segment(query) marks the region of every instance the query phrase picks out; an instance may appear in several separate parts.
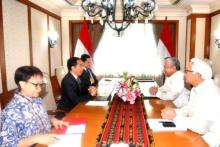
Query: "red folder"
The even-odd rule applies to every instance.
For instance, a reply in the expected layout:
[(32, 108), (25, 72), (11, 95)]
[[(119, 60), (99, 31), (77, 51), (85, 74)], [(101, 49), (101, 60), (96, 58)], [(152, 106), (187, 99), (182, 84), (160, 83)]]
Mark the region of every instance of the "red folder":
[[(69, 125), (75, 125), (86, 124), (86, 119), (84, 118), (64, 118), (64, 121), (69, 122)], [(67, 128), (68, 127), (64, 126), (61, 128), (55, 129), (54, 132), (56, 134), (65, 134), (65, 133), (67, 129)]]

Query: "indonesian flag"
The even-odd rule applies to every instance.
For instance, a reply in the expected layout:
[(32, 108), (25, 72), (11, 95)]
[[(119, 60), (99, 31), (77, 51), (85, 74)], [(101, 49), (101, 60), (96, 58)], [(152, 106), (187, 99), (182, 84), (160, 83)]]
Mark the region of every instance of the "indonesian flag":
[(173, 45), (172, 38), (168, 23), (167, 18), (166, 18), (164, 22), (162, 30), (158, 44), (158, 51), (161, 53), (161, 57), (164, 58), (169, 57), (173, 57), (175, 56), (174, 51)]
[(88, 26), (86, 20), (84, 19), (79, 35), (75, 49), (74, 56), (77, 57), (81, 57), (82, 54), (87, 54), (91, 56), (92, 58), (93, 54), (93, 48), (91, 40), (88, 29)]

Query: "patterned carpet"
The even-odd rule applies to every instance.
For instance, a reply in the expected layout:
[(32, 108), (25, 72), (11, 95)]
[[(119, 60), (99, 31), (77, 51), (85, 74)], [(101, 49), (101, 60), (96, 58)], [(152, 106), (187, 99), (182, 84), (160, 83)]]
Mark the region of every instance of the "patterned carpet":
[(130, 147), (151, 147), (153, 143), (153, 138), (147, 123), (147, 120), (146, 122), (147, 117), (143, 102), (141, 98), (137, 98), (135, 102), (135, 104), (131, 104), (128, 102), (124, 102), (118, 97), (116, 95), (110, 105), (106, 118), (106, 119), (102, 126), (102, 130), (100, 134), (98, 135), (96, 147), (108, 147), (113, 143), (119, 143), (123, 142), (124, 143), (129, 144)]

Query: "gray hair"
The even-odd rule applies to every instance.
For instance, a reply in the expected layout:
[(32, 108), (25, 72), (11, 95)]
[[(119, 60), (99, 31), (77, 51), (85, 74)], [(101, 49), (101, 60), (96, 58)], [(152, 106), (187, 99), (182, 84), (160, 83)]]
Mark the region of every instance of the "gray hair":
[(178, 71), (182, 68), (180, 68), (180, 63), (178, 59), (174, 57), (168, 57), (164, 58), (166, 60), (164, 61), (169, 61), (171, 65), (171, 66), (175, 66), (177, 71)]

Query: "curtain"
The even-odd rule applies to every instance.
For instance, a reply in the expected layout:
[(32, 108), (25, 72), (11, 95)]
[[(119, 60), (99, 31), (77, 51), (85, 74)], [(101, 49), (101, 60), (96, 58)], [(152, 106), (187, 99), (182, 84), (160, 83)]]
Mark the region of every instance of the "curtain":
[[(92, 41), (93, 47), (93, 51), (94, 53), (96, 49), (101, 37), (103, 31), (103, 27), (98, 23), (93, 23), (95, 24), (88, 23), (89, 31), (90, 36)], [(76, 43), (78, 39), (79, 33), (80, 32), (82, 23), (72, 23), (73, 32), (72, 37), (73, 35), (73, 49), (75, 49)]]

